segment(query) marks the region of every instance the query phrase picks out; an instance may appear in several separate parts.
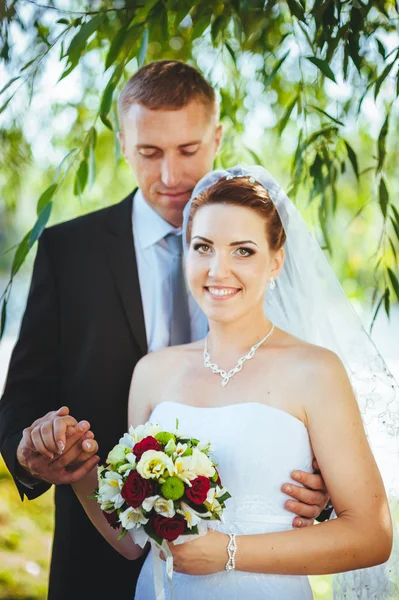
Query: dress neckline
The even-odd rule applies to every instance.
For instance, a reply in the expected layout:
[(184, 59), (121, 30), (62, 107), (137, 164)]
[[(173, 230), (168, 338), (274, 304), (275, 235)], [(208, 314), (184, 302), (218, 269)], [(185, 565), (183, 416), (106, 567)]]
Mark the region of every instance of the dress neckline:
[(155, 406), (152, 411), (151, 416), (159, 406), (168, 405), (174, 404), (178, 406), (185, 407), (189, 409), (206, 410), (212, 410), (210, 411), (218, 410), (231, 409), (232, 407), (259, 406), (276, 412), (300, 424), (305, 430), (308, 434), (308, 430), (306, 426), (303, 421), (288, 412), (278, 408), (258, 402), (244, 402), (224, 405), (218, 406), (196, 406), (180, 402), (174, 401), (162, 401)]

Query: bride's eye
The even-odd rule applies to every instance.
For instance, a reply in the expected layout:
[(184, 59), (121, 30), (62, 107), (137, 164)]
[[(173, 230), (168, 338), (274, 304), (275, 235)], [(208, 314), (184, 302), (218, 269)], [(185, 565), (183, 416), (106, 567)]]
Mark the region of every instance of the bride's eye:
[(208, 253), (211, 249), (211, 247), (207, 244), (201, 243), (203, 244), (195, 244), (194, 246), (194, 250), (199, 252), (200, 253)]
[(246, 257), (250, 256), (254, 254), (254, 252), (252, 249), (243, 247), (241, 247), (236, 250), (236, 254), (241, 257)]

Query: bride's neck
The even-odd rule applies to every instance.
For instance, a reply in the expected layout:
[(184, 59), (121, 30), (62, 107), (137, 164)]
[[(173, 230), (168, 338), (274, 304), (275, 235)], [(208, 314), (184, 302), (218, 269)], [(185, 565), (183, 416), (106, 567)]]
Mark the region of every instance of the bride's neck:
[(217, 360), (236, 356), (237, 358), (247, 353), (253, 345), (260, 341), (270, 331), (272, 324), (263, 312), (259, 314), (252, 314), (232, 322), (209, 321), (208, 348), (212, 355), (212, 361), (217, 363)]

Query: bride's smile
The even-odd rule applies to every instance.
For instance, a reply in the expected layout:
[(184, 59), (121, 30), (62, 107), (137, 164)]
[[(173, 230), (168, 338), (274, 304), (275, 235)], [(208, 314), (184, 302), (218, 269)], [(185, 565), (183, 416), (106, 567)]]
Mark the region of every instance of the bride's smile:
[(263, 314), (263, 301), (268, 282), (272, 276), (276, 278), (282, 267), (284, 254), (282, 249), (275, 251), (270, 250), (267, 238), (267, 223), (264, 217), (250, 208), (221, 203), (207, 205), (198, 209), (192, 224), (192, 236), (187, 261), (187, 270), (188, 282), (195, 299), (209, 319), (227, 322), (251, 315), (252, 320), (256, 313)]

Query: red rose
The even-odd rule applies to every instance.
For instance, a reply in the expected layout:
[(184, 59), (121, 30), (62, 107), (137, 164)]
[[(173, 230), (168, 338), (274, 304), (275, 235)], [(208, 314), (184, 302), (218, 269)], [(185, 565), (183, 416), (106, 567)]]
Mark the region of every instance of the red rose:
[(120, 525), (117, 511), (116, 510), (110, 513), (103, 511), (104, 516), (109, 524), (113, 529), (118, 529)]
[(156, 488), (155, 482), (142, 478), (137, 471), (131, 471), (128, 476), (121, 491), (122, 496), (131, 507), (138, 508), (146, 498), (155, 494)]
[(206, 499), (208, 492), (210, 488), (210, 482), (208, 478), (204, 476), (199, 476), (191, 482), (191, 487), (188, 487), (186, 491), (186, 495), (189, 500), (195, 504), (199, 505), (204, 503)]
[(154, 530), (157, 536), (168, 541), (173, 541), (179, 537), (184, 532), (186, 527), (186, 523), (185, 519), (181, 516), (176, 514), (174, 517), (170, 518), (164, 517), (158, 513), (151, 521)]
[(149, 450), (155, 450), (160, 451), (163, 449), (161, 445), (153, 436), (148, 436), (134, 445), (133, 452), (136, 457), (138, 463), (141, 458), (143, 453)]

